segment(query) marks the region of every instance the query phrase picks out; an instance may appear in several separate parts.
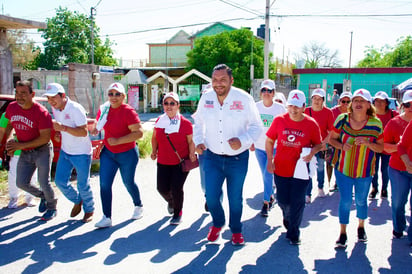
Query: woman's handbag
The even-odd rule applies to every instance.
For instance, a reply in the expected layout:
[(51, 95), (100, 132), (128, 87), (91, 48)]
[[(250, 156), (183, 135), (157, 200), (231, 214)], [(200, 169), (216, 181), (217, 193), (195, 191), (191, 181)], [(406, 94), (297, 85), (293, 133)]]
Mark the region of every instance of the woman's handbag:
[(182, 159), (175, 148), (170, 139), (168, 134), (166, 134), (166, 136), (173, 149), (178, 157), (180, 161), (180, 165), (183, 172), (188, 172), (193, 169), (199, 166), (199, 162), (196, 154), (196, 160), (192, 162), (189, 158)]

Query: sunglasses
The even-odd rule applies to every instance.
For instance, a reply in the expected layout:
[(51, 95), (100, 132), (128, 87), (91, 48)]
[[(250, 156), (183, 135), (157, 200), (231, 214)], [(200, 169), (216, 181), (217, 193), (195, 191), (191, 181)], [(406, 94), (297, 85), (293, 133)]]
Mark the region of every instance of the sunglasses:
[(273, 90), (267, 89), (268, 88), (263, 88), (262, 90), (261, 88), (261, 93), (273, 93)]
[(178, 104), (174, 102), (164, 102), (163, 105), (167, 106), (171, 105), (169, 106), (174, 106)]
[(118, 92), (116, 93), (108, 93), (109, 98), (110, 97), (114, 97), (112, 96), (116, 97), (120, 97), (122, 93)]
[(347, 100), (342, 100), (341, 103), (344, 104), (349, 104), (350, 102), (350, 100), (345, 101)]
[(410, 102), (406, 102), (408, 103), (403, 103), (404, 108), (410, 108), (411, 104)]

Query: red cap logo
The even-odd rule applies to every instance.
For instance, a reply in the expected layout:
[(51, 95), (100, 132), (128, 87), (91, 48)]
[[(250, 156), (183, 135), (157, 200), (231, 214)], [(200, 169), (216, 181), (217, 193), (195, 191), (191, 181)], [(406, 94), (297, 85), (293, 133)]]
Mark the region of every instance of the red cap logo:
[(296, 99), (299, 100), (298, 94), (297, 93), (293, 95), (292, 99)]

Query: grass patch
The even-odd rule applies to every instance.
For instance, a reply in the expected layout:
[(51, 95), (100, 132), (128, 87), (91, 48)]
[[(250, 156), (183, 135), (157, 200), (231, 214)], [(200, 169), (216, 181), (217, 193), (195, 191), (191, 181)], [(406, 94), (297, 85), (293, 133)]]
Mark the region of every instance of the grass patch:
[(8, 185), (7, 187), (8, 177), (8, 171), (4, 169), (1, 169), (0, 172), (0, 194), (3, 195), (6, 191), (7, 193)]
[(140, 158), (146, 158), (150, 156), (152, 150), (151, 141), (153, 133), (153, 131), (144, 131), (143, 137), (137, 141), (137, 145), (138, 144)]

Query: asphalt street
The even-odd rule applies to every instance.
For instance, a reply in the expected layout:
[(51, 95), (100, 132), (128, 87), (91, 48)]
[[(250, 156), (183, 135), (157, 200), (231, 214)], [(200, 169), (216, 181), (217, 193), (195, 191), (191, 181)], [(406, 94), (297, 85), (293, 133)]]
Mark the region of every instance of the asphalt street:
[[(94, 225), (102, 216), (99, 192), (99, 178), (95, 175), (91, 180), (96, 205), (95, 218), (91, 223), (84, 224), (80, 221), (83, 213), (74, 219), (69, 217), (72, 204), (58, 192), (58, 217), (48, 222), (42, 222), (36, 207), (20, 207), (14, 210), (4, 208), (0, 210), (0, 273), (275, 273), (412, 273), (412, 251), (406, 238), (393, 240), (390, 201), (378, 199), (369, 201), (369, 216), (366, 227), (368, 243), (358, 243), (356, 231), (357, 225), (356, 213), (353, 206), (348, 227), (348, 248), (336, 250), (335, 243), (339, 235), (338, 209), (339, 193), (330, 193), (324, 198), (317, 198), (317, 187), (313, 190), (314, 200), (305, 209), (301, 230), (302, 245), (292, 247), (286, 239), (280, 210), (277, 205), (270, 211), (268, 219), (259, 215), (263, 197), (263, 185), (256, 158), (252, 151), (249, 161), (249, 169), (244, 188), (243, 229), (246, 245), (240, 247), (230, 244), (231, 233), (226, 225), (221, 239), (217, 243), (209, 244), (206, 238), (211, 222), (211, 216), (204, 211), (204, 197), (200, 187), (199, 169), (191, 170), (185, 185), (185, 198), (183, 210), (183, 222), (177, 226), (170, 226), (166, 203), (156, 191), (156, 163), (150, 159), (140, 159), (135, 177), (139, 187), (144, 206), (144, 217), (139, 220), (131, 220), (133, 205), (118, 173), (113, 186), (113, 227), (105, 229), (95, 229)], [(149, 128), (155, 116), (142, 116), (145, 128)], [(228, 206), (226, 196), (223, 201), (227, 218)], [(408, 221), (411, 209), (407, 205)]]

